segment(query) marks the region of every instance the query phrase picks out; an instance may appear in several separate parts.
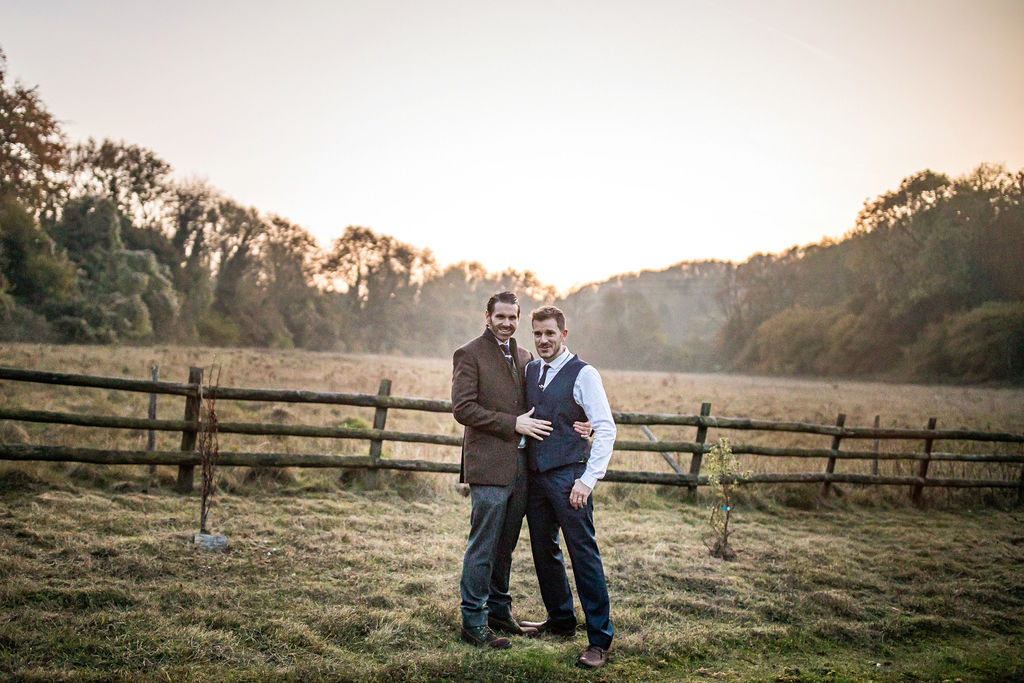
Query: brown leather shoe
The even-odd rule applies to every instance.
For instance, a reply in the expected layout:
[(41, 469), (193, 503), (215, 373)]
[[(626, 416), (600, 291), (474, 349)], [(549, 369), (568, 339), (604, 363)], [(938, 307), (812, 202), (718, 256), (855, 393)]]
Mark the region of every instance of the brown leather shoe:
[(584, 668), (599, 668), (607, 663), (608, 655), (608, 650), (592, 644), (577, 658), (577, 666)]
[(489, 615), (488, 618), (488, 625), (493, 631), (518, 636), (534, 637), (538, 635), (538, 630), (534, 627), (527, 627), (510, 616), (508, 620), (502, 619)]
[(526, 621), (518, 622), (521, 627), (525, 629), (535, 629), (538, 634), (549, 634), (564, 638), (571, 638), (575, 636), (576, 630), (576, 624), (555, 625), (549, 619), (542, 622), (530, 622)]
[(469, 627), (463, 627), (461, 630), (461, 640), (477, 647), (486, 645), (494, 649), (506, 649), (510, 647), (512, 642), (507, 638), (496, 636), (487, 626)]

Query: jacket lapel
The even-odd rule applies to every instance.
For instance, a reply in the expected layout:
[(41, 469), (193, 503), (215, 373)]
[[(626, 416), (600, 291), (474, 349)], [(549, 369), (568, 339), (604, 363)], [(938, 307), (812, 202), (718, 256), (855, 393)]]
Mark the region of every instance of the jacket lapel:
[(509, 343), (513, 364), (510, 368), (516, 385), (517, 390), (521, 393), (523, 389), (521, 371), (519, 361), (517, 344), (515, 338), (510, 338)]
[(520, 376), (517, 347), (514, 337), (509, 339), (509, 346), (513, 361), (513, 367), (506, 360), (503, 352), (498, 344), (498, 340), (494, 335), (489, 328), (485, 328), (484, 332), (482, 336), (490, 340), (493, 349), (490, 353), (496, 358), (500, 359), (500, 363), (511, 375), (518, 391), (522, 392), (522, 381)]

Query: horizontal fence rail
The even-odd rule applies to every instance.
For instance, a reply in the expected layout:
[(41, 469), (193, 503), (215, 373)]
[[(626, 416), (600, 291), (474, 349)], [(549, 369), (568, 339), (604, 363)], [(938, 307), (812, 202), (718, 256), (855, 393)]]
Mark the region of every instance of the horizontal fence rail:
[[(386, 469), (458, 474), (460, 464), (418, 460), (382, 459), (373, 464), (368, 456), (356, 456), (255, 452), (222, 452), (218, 456), (217, 464), (221, 466), (344, 468)], [(79, 462), (115, 465), (196, 465), (200, 462), (198, 453), (178, 451), (140, 451), (95, 449), (54, 446), (0, 445), (0, 459), (24, 461)], [(974, 488), (978, 487), (1019, 488), (1020, 482), (1005, 480), (970, 480), (950, 478), (889, 477), (838, 473), (756, 473), (740, 477), (722, 477), (724, 483), (736, 480), (746, 483), (820, 483), (827, 482), (907, 486), (918, 484), (931, 487)], [(707, 485), (709, 477), (702, 475), (694, 479), (688, 475), (655, 472), (610, 470), (602, 481), (687, 486), (691, 484)]]
[[(462, 446), (462, 437), (366, 428), (330, 427), (265, 423), (218, 422), (217, 431), (223, 433), (257, 435), (338, 438), (426, 443), (439, 445)], [(1005, 454), (978, 454), (858, 451), (852, 450), (781, 448), (731, 443), (733, 453), (775, 457), (900, 460), (919, 460), (923, 459), (970, 462), (993, 462), (1024, 463), (1024, 456)], [(163, 420), (0, 408), (0, 419), (31, 422), (93, 427), (177, 432), (203, 430), (207, 425), (203, 421)], [(711, 445), (680, 441), (645, 441), (615, 440), (615, 451), (705, 453), (711, 450)], [(951, 436), (943, 437), (937, 431), (927, 438), (965, 440), (961, 432), (948, 432)], [(916, 434), (917, 430), (887, 430), (900, 433), (899, 439), (911, 439), (904, 434)]]
[[(760, 457), (823, 458), (828, 460), (826, 471), (795, 473), (753, 473), (735, 478), (746, 484), (804, 483), (823, 484), (826, 495), (834, 483), (899, 486), (909, 486), (917, 503), (924, 487), (1017, 489), (1019, 499), (1024, 499), (1024, 466), (1018, 479), (976, 479), (927, 476), (929, 462), (1024, 464), (1019, 445), (1024, 443), (1024, 434), (967, 430), (887, 428), (845, 426), (843, 414), (834, 425), (711, 416), (709, 404), (704, 404), (699, 415), (613, 412), (617, 425), (640, 425), (647, 441), (616, 439), (614, 450), (660, 453), (673, 472), (608, 470), (604, 481), (695, 487), (707, 485), (708, 477), (700, 474), (701, 458), (714, 447), (706, 441), (708, 429), (806, 434), (832, 437), (832, 448), (777, 447), (738, 443), (730, 444), (733, 453)], [(462, 437), (384, 429), (388, 409), (451, 413), (451, 401), (390, 396), (390, 380), (383, 380), (378, 394), (335, 393), (226, 387), (202, 384), (202, 369), (192, 368), (189, 375), (197, 382), (179, 383), (48, 372), (0, 367), (0, 380), (149, 393), (153, 407), (156, 395), (182, 396), (194, 402), (202, 398), (218, 400), (337, 405), (374, 408), (374, 428), (217, 421), (215, 433), (367, 440), (370, 444), (369, 455), (347, 455), (219, 451), (218, 466), (360, 468), (373, 472), (383, 469), (458, 474), (459, 463), (381, 457), (381, 445), (384, 441), (419, 443), (460, 447)], [(187, 411), (184, 420), (108, 416), (0, 407), (0, 420), (156, 432), (177, 432), (183, 435), (183, 449), (171, 451), (96, 449), (54, 445), (0, 444), (0, 459), (16, 461), (47, 461), (134, 465), (171, 465), (187, 473), (201, 461), (194, 447), (196, 435), (211, 426)], [(933, 451), (933, 444), (942, 441), (959, 441), (1016, 444), (1018, 453), (960, 453)], [(697, 428), (695, 441), (659, 441), (648, 428), (655, 425)], [(908, 461), (918, 463), (916, 476), (884, 476), (877, 474), (877, 461)], [(834, 472), (836, 461), (869, 460), (876, 462), (873, 475)], [(878, 440), (921, 441), (922, 451), (878, 452)], [(842, 441), (875, 440), (875, 450), (839, 449)], [(691, 454), (689, 471), (674, 461), (672, 455)], [(183, 480), (191, 488), (191, 475)]]

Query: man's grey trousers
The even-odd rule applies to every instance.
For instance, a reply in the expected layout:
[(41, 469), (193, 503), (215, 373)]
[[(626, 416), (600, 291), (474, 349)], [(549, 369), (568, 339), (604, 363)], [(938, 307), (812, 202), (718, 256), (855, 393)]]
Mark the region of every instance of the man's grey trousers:
[(471, 485), (471, 524), (460, 583), (462, 620), (463, 626), (469, 628), (486, 625), (489, 615), (506, 620), (511, 617), (511, 598), (509, 594), (509, 583), (512, 553), (517, 544), (526, 507), (528, 479), (525, 450), (519, 449), (516, 481), (506, 486)]

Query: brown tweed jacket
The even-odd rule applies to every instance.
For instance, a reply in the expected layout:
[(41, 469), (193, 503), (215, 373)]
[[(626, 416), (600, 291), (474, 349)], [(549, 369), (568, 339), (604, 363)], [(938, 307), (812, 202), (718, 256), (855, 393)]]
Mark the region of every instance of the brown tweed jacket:
[(533, 357), (531, 353), (517, 347), (515, 339), (510, 339), (510, 347), (515, 365), (515, 373), (507, 362), (492, 332), (486, 328), (483, 334), (456, 350), (453, 357), (452, 394), (453, 413), (456, 420), (465, 427), (464, 433), (460, 482), (483, 485), (507, 485), (513, 482), (517, 466), (519, 435), (515, 431), (516, 417), (525, 412), (524, 367)]

